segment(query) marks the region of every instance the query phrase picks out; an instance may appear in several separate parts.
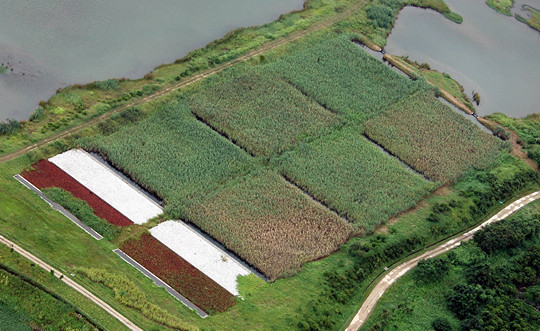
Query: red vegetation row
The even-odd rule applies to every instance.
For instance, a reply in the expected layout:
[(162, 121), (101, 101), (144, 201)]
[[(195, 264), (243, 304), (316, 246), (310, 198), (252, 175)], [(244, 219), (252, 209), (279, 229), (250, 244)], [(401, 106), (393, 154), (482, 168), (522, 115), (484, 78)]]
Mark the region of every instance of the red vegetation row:
[(121, 245), (121, 250), (154, 274), (207, 313), (220, 312), (224, 311), (233, 306), (236, 302), (235, 297), (203, 273), (179, 256), (166, 246), (152, 236), (145, 233), (138, 239), (132, 239), (125, 242)]
[(106, 220), (113, 225), (122, 226), (127, 226), (134, 223), (126, 217), (84, 186), (70, 176), (54, 164), (44, 159), (34, 165), (34, 170), (28, 171), (24, 171), (21, 175), (32, 184), (40, 189), (51, 187), (58, 187), (70, 192), (75, 197), (85, 201), (94, 209), (94, 213), (99, 217)]

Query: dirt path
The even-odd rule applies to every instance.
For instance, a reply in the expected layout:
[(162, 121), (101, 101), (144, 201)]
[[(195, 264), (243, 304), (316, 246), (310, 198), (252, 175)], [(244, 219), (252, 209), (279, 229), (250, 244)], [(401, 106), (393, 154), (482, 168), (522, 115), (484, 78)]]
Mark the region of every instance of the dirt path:
[(295, 32), (285, 38), (266, 43), (264, 45), (228, 62), (223, 63), (180, 82), (175, 84), (144, 98), (131, 102), (90, 120), (53, 135), (19, 150), (0, 156), (0, 162), (9, 161), (55, 141), (69, 136), (91, 126), (101, 122), (109, 118), (114, 114), (133, 106), (140, 105), (154, 100), (207, 77), (223, 71), (225, 69), (286, 44), (312, 33), (330, 26), (341, 20), (346, 18), (356, 12), (365, 2), (365, 0), (361, 0), (342, 12), (326, 20), (300, 31)]
[(540, 198), (540, 190), (515, 201), (485, 222), (471, 230), (434, 248), (399, 265), (386, 274), (384, 278), (380, 280), (370, 293), (349, 325), (345, 330), (348, 331), (358, 330), (367, 319), (379, 300), (387, 289), (397, 280), (406, 273), (417, 265), (420, 260), (434, 257), (460, 245), (462, 241), (470, 240), (475, 233), (487, 225), (498, 221), (504, 219), (527, 204), (535, 200)]
[(60, 279), (66, 284), (93, 302), (117, 319), (131, 330), (138, 331), (142, 331), (142, 329), (118, 312), (106, 303), (100, 299), (83, 287), (68, 277), (30, 253), (6, 238), (0, 235), (0, 243), (1, 243), (11, 248), (18, 253), (34, 263), (48, 272), (53, 271), (55, 276)]

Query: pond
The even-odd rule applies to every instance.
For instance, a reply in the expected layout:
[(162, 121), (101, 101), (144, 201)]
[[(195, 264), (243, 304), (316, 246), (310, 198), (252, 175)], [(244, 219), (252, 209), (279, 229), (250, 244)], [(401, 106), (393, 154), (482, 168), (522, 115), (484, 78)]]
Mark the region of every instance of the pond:
[[(411, 59), (420, 63), (427, 62), (433, 69), (448, 73), (465, 87), (466, 94), (470, 97), (473, 91), (479, 93), (482, 101), (477, 109), (478, 114), (484, 115), (499, 111), (514, 117), (522, 117), (535, 112), (540, 112), (540, 33), (513, 18), (502, 15), (487, 6), (484, 0), (445, 0), (451, 9), (463, 16), (464, 21), (460, 25), (453, 23), (434, 11), (408, 7), (401, 11), (385, 48), (389, 54), (408, 55)], [(540, 9), (540, 0), (525, 0), (515, 2), (520, 4), (525, 3)], [(514, 12), (521, 13), (517, 7)]]
[(40, 100), (47, 100), (58, 88), (77, 83), (84, 83), (116, 77), (139, 78), (160, 64), (172, 62), (237, 28), (263, 24), (277, 19), (281, 14), (302, 8), (304, 0), (160, 0), (156, 1), (138, 0), (52, 0), (48, 1), (28, 0), (0, 0), (0, 62), (9, 68), (7, 73), (0, 73), (0, 121), (7, 118), (26, 119), (37, 106)]

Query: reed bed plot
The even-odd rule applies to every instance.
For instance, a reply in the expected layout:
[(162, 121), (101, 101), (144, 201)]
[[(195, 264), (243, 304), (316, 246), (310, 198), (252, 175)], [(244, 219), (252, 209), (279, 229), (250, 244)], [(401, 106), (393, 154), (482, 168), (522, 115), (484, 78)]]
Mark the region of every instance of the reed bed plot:
[(412, 81), (400, 75), (383, 63), (373, 57), (352, 42), (345, 36), (329, 40), (296, 52), (292, 55), (274, 63), (268, 65), (268, 70), (287, 79), (296, 87), (325, 107), (346, 117), (362, 121), (385, 110), (391, 104), (413, 93), (420, 88), (426, 88), (426, 84), (421, 81)]
[(97, 216), (105, 220), (114, 225), (121, 226), (127, 226), (134, 223), (99, 197), (55, 165), (47, 160), (41, 160), (34, 165), (32, 170), (24, 171), (21, 175), (27, 180), (35, 186), (40, 189), (55, 187), (61, 188), (71, 193), (76, 198), (86, 201), (92, 208)]
[(299, 190), (271, 171), (257, 171), (249, 175), (238, 179), (214, 194), (208, 196), (207, 199), (189, 209), (189, 219), (263, 273), (272, 280), (298, 271), (303, 263), (323, 257), (334, 251), (349, 238), (352, 229), (348, 223), (333, 213), (314, 202)]
[(391, 107), (382, 115), (372, 119), (365, 124), (365, 134), (429, 178), (442, 183), (454, 182), (467, 171), (474, 168), (486, 168), (496, 160), (502, 151), (508, 145), (493, 136), (481, 130), (462, 115), (455, 112), (446, 105), (438, 101), (433, 93), (425, 92), (413, 96)]
[(254, 155), (270, 156), (287, 150), (306, 137), (321, 134), (340, 123), (338, 117), (322, 107), (299, 91), (284, 80), (263, 70), (252, 69), (245, 73), (233, 70), (212, 78), (203, 86), (201, 91), (190, 98), (192, 111), (213, 127), (226, 135)]
[(333, 134), (307, 144), (302, 145), (294, 151), (286, 153), (276, 162), (284, 175), (311, 195), (353, 222), (356, 228), (371, 231), (394, 215), (414, 206), (416, 202), (435, 188), (435, 184), (425, 180), (422, 176), (410, 170), (398, 160), (382, 151), (374, 144), (365, 138), (356, 127), (347, 127), (342, 130)]
[(98, 152), (148, 190), (155, 193), (166, 202), (166, 209), (174, 218), (183, 216), (181, 211), (194, 200), (240, 174), (249, 171), (249, 155), (196, 119), (190, 112), (184, 101), (172, 101), (160, 109), (152, 116), (132, 126), (124, 127), (115, 133), (108, 136), (101, 136), (94, 139), (80, 142), (87, 148)]
[(236, 303), (236, 298), (226, 290), (220, 286), (203, 273), (176, 254), (166, 246), (149, 234), (145, 233), (140, 238), (128, 240), (121, 245), (121, 250), (162, 280), (182, 295), (209, 314), (215, 312), (225, 311)]

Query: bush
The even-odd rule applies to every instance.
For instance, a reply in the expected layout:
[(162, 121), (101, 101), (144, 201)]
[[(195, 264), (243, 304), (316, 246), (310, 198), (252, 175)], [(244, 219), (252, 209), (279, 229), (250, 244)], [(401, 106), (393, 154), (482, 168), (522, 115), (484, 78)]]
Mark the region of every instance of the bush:
[(0, 135), (11, 135), (15, 133), (22, 127), (21, 123), (14, 119), (9, 119), (3, 122), (0, 122)]
[(119, 84), (118, 80), (114, 79), (108, 79), (108, 80), (96, 82), (94, 83), (95, 87), (96, 87), (103, 90), (115, 90), (119, 88)]
[(372, 21), (376, 28), (377, 27), (387, 29), (391, 27), (394, 19), (394, 11), (392, 8), (385, 5), (377, 4), (373, 4), (367, 11), (368, 18)]
[(29, 120), (33, 122), (39, 122), (39, 121), (44, 115), (44, 108), (42, 107), (38, 107), (38, 108), (34, 110), (34, 112), (30, 115)]
[(440, 279), (449, 269), (449, 260), (446, 258), (432, 258), (425, 260), (420, 260), (418, 264), (414, 269), (414, 277), (418, 280), (427, 283), (431, 281), (436, 281)]
[(453, 329), (452, 328), (449, 322), (446, 318), (444, 318), (438, 317), (440, 318), (436, 318), (432, 323), (432, 326), (435, 331), (450, 331)]

